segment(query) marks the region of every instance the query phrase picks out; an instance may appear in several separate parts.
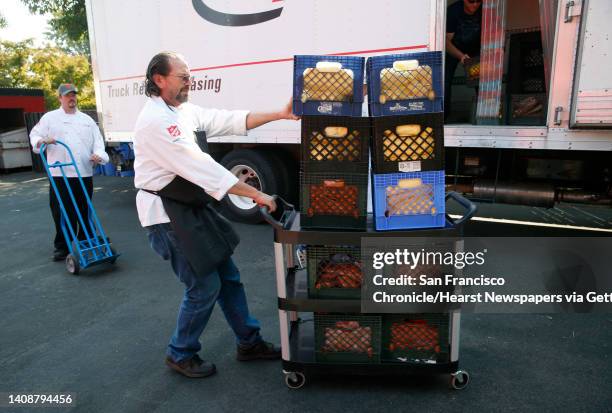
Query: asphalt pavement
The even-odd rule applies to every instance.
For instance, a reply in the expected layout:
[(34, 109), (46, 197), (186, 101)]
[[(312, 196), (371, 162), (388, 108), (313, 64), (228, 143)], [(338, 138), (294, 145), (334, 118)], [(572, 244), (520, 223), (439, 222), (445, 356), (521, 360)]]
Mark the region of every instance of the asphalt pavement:
[[(464, 314), (461, 327), (460, 366), (471, 373), (472, 383), (463, 391), (449, 390), (446, 377), (420, 377), (390, 378), (326, 376), (313, 378), (300, 390), (289, 390), (285, 385), (280, 362), (236, 362), (234, 340), (220, 310), (216, 308), (202, 339), (202, 357), (216, 363), (219, 373), (207, 379), (187, 379), (167, 369), (163, 363), (165, 348), (175, 323), (182, 290), (168, 263), (161, 260), (149, 247), (144, 230), (138, 224), (132, 178), (94, 177), (94, 202), (100, 218), (115, 247), (121, 254), (116, 264), (94, 267), (77, 276), (68, 275), (63, 263), (51, 262), (53, 226), (48, 206), (48, 184), (43, 175), (27, 172), (0, 176), (0, 257), (0, 393), (40, 394), (71, 393), (76, 397), (74, 406), (56, 411), (101, 412), (215, 412), (408, 411), (412, 412), (465, 411), (531, 411), (612, 412), (612, 314), (534, 314), (522, 315)], [(279, 343), (279, 332), (271, 228), (265, 225), (236, 225), (242, 240), (234, 256), (247, 291), (251, 311), (261, 321), (266, 339)], [(39, 410), (14, 406), (0, 411), (30, 412)], [(503, 236), (505, 226), (488, 226), (488, 230)]]

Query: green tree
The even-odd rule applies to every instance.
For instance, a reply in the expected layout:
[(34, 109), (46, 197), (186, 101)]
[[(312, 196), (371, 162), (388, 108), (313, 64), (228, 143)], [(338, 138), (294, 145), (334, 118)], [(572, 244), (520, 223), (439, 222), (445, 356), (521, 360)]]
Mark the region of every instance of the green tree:
[(95, 99), (92, 73), (87, 57), (82, 55), (72, 55), (57, 47), (34, 48), (31, 40), (20, 42), (0, 41), (0, 87), (35, 88), (43, 89), (45, 97), (45, 104), (48, 111), (59, 107), (57, 96), (57, 88), (60, 83), (69, 82), (74, 83), (79, 89), (79, 108), (84, 109), (95, 109)]
[(0, 13), (0, 29), (2, 29), (6, 27), (7, 26), (7, 22), (4, 16)]
[(33, 41), (30, 39), (22, 42), (0, 41), (0, 87), (9, 87), (24, 88), (28, 87), (29, 80), (28, 71), (28, 64), (31, 51), (33, 47)]
[(90, 55), (88, 32), (85, 3), (85, 0), (21, 0), (29, 9), (32, 13), (41, 14), (50, 14), (51, 17), (48, 23), (51, 29), (50, 32), (46, 32), (48, 38), (54, 42), (57, 46), (73, 54), (83, 54)]

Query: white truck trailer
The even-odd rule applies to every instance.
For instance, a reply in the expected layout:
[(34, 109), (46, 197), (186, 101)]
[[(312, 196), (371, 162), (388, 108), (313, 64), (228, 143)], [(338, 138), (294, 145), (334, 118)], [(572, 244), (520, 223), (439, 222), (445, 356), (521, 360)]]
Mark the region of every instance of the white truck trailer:
[[(144, 73), (151, 56), (165, 49), (184, 54), (192, 72), (190, 100), (200, 106), (233, 109), (272, 110), (282, 107), (291, 97), (294, 54), (375, 56), (383, 54), (446, 50), (446, 8), (457, 0), (388, 0), (384, 1), (324, 0), (176, 0), (155, 2), (142, 0), (86, 0), (97, 106), (106, 141), (111, 145), (131, 141), (134, 122), (144, 102)], [(503, 69), (499, 77), (499, 119), (495, 122), (480, 122), (478, 116), (465, 117), (445, 126), (447, 185), (474, 198), (499, 202), (551, 206), (558, 201), (609, 204), (612, 175), (612, 52), (609, 39), (612, 3), (606, 0), (483, 0), (482, 47), (496, 45), (501, 51)], [(300, 122), (278, 121), (253, 130), (248, 135), (208, 139), (211, 153), (241, 179), (268, 192), (297, 199), (300, 132)], [(511, 121), (509, 77), (517, 78), (517, 65), (511, 62), (521, 44), (512, 40), (515, 34), (538, 32), (544, 76), (544, 112), (540, 124), (526, 126)], [(454, 107), (476, 115), (485, 108), (483, 90), (470, 92), (457, 77)], [(252, 222), (260, 220), (252, 201), (231, 195), (224, 200), (228, 213), (239, 219)]]

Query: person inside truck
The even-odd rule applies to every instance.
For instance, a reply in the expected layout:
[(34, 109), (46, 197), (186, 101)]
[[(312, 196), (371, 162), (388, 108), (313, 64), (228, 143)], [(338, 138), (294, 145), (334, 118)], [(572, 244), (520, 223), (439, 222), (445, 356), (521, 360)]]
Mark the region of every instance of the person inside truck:
[(446, 33), (445, 87), (444, 107), (445, 117), (447, 118), (451, 117), (452, 101), (452, 81), (456, 70), (459, 63), (465, 65), (469, 60), (480, 56), (481, 36), (482, 12), (482, 0), (460, 0), (449, 6), (447, 10)]
[(215, 364), (201, 359), (198, 353), (201, 349), (200, 336), (204, 330), (217, 301), (235, 335), (237, 344), (236, 358), (240, 361), (280, 358), (280, 349), (262, 339), (259, 321), (250, 314), (244, 287), (240, 280), (240, 273), (230, 256), (238, 241), (229, 222), (220, 217), (208, 202), (208, 198), (219, 200), (229, 193), (248, 197), (261, 206), (266, 206), (273, 212), (277, 205), (272, 197), (240, 181), (231, 173), (198, 147), (193, 131), (205, 131), (208, 136), (233, 135), (246, 135), (247, 130), (281, 119), (295, 120), (290, 103), (277, 112), (263, 113), (209, 109), (205, 109), (188, 102), (191, 75), (187, 64), (182, 56), (176, 53), (164, 52), (154, 56), (148, 65), (145, 83), (147, 100), (136, 121), (133, 143), (135, 155), (135, 187), (141, 189), (137, 194), (136, 201), (140, 222), (147, 232), (151, 248), (165, 260), (169, 260), (176, 275), (185, 288), (176, 326), (167, 349), (166, 366), (185, 376), (197, 378), (211, 376), (216, 370)]

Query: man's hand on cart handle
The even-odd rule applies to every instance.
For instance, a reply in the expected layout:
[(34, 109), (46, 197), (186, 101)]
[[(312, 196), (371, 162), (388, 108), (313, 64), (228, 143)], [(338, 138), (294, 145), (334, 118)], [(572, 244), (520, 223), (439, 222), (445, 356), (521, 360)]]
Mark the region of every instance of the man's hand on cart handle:
[(276, 209), (276, 203), (273, 197), (264, 193), (249, 185), (243, 182), (239, 181), (233, 186), (228, 190), (228, 193), (240, 196), (245, 196), (251, 198), (256, 203), (260, 206), (266, 206), (269, 208), (270, 212), (274, 212)]
[(47, 145), (56, 143), (56, 141), (54, 138), (48, 137), (47, 138), (43, 138), (38, 140), (37, 144), (37, 148), (39, 148), (43, 145), (41, 144), (47, 144)]
[(275, 211), (277, 207), (276, 203), (273, 197), (269, 195), (262, 192), (258, 192), (260, 193), (255, 197), (253, 199), (258, 205), (259, 207), (264, 206), (268, 207), (270, 213), (271, 213)]
[(96, 154), (92, 154), (90, 158), (90, 162), (91, 161), (95, 164), (100, 164), (104, 161), (103, 160), (100, 156)]

